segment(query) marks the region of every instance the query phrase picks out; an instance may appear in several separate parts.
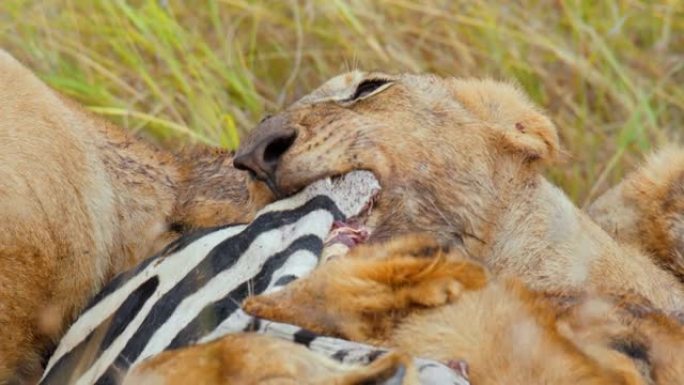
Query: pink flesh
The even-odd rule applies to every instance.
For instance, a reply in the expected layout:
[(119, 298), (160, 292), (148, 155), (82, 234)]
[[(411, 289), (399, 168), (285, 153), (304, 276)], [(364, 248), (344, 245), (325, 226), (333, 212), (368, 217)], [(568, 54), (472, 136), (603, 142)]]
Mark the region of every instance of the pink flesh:
[(369, 237), (370, 233), (367, 227), (356, 221), (352, 220), (348, 222), (336, 221), (333, 224), (332, 229), (325, 243), (327, 245), (337, 243), (341, 243), (350, 248), (366, 241)]
[(469, 368), (467, 362), (463, 360), (450, 360), (447, 362), (447, 366), (459, 374), (464, 378), (467, 380), (469, 379)]
[(370, 235), (370, 230), (364, 223), (370, 214), (371, 214), (378, 191), (376, 191), (372, 198), (367, 202), (360, 215), (356, 217), (348, 219), (347, 221), (334, 221), (330, 232), (324, 243), (324, 247), (328, 247), (335, 244), (343, 244), (349, 249), (367, 241)]

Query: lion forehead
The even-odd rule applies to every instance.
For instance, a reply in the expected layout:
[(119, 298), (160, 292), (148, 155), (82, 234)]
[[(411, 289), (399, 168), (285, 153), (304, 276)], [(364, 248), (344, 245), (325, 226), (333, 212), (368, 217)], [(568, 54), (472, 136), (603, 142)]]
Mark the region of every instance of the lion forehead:
[(352, 95), (356, 86), (366, 75), (366, 73), (361, 71), (357, 70), (338, 75), (330, 79), (318, 88), (300, 99), (293, 106), (299, 107), (305, 105), (328, 101), (344, 100), (345, 99)]

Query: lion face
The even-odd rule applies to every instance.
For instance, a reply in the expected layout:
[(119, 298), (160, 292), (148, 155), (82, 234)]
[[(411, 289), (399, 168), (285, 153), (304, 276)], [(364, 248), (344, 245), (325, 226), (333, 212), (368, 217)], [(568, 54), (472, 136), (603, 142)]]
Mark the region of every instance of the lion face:
[(554, 157), (558, 146), (555, 128), (518, 90), (507, 84), (486, 80), (443, 79), (432, 75), (393, 75), (355, 71), (335, 77), (282, 112), (264, 119), (244, 141), (235, 158), (236, 167), (246, 170), (265, 183), (279, 196), (286, 196), (321, 178), (337, 176), (353, 170), (368, 170), (374, 173), (383, 187), (369, 225), (374, 229), (372, 239), (380, 239), (406, 232), (429, 232), (439, 237), (452, 239), (469, 230), (471, 218), (498, 193), (495, 178), (505, 170), (536, 169), (535, 165)]

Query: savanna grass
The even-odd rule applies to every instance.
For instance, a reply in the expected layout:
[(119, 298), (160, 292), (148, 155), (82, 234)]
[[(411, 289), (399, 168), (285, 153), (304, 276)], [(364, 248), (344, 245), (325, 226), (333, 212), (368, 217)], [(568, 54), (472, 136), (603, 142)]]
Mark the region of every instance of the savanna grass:
[(46, 82), (127, 128), (162, 141), (183, 139), (236, 148), (240, 136), (253, 127), (263, 114), (282, 107), (332, 75), (353, 68), (418, 72), (429, 71), (444, 75), (491, 77), (517, 82), (552, 115), (559, 128), (568, 157), (548, 173), (581, 205), (623, 176), (645, 151), (672, 141), (684, 141), (684, 1), (609, 0), (601, 1), (413, 1), (395, 0), (373, 1), (258, 1), (236, 0), (177, 1), (67, 0), (1, 0), (0, 5), (0, 45), (30, 65)]

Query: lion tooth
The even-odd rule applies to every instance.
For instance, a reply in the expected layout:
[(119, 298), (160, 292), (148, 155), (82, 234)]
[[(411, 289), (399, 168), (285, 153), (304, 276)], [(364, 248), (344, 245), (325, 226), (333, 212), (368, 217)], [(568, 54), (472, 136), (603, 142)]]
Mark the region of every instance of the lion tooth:
[(332, 186), (332, 181), (331, 177), (326, 177), (325, 179), (327, 186)]

